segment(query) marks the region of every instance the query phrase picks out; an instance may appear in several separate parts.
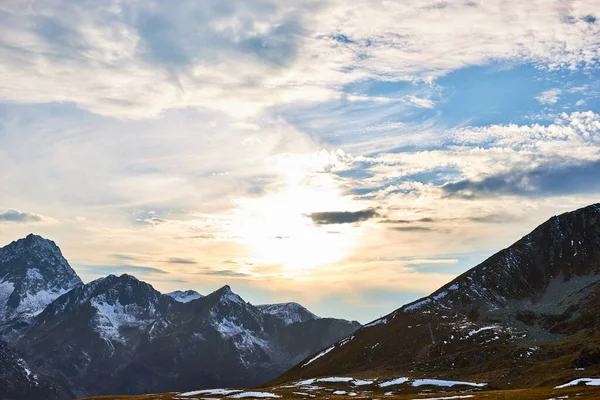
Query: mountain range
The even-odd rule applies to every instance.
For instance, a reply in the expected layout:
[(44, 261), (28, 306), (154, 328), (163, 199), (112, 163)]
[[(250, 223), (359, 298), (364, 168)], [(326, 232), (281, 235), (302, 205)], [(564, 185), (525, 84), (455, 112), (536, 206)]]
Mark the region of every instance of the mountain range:
[(180, 291), (163, 294), (131, 275), (109, 276), (84, 284), (68, 263), (55, 243), (35, 235), (29, 235), (0, 249), (0, 376), (11, 376), (11, 385), (0, 387), (0, 398), (59, 399), (116, 393), (130, 394), (227, 386), (255, 386), (274, 378), (310, 354), (348, 335), (361, 326), (356, 322), (318, 317), (297, 303), (272, 304), (255, 306), (245, 301), (226, 286), (204, 297), (195, 291)]

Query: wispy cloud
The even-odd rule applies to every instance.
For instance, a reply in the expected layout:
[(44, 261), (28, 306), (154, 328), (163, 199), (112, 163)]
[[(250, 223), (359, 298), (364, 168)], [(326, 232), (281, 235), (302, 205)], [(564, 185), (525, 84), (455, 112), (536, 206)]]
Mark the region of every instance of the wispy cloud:
[(92, 273), (102, 275), (114, 274), (127, 273), (137, 274), (143, 276), (157, 274), (168, 274), (168, 272), (164, 270), (157, 268), (144, 266), (130, 265), (76, 265), (76, 268), (84, 271), (87, 273)]
[(48, 219), (38, 214), (33, 213), (29, 212), (24, 212), (13, 209), (9, 209), (3, 212), (0, 212), (0, 222), (28, 223), (37, 223), (44, 222), (48, 221)]
[[(218, 1), (185, 1), (177, 9), (157, 3), (148, 8), (146, 3), (125, 1), (116, 6), (84, 1), (74, 5), (51, 0), (33, 9), (21, 7), (17, 2), (5, 4), (0, 26), (3, 80), (0, 92), (4, 101), (31, 102), (69, 101), (97, 113), (125, 117), (155, 116), (167, 109), (195, 106), (215, 109), (239, 116), (254, 115), (271, 106), (307, 101), (318, 102), (349, 96), (338, 89), (341, 85), (371, 79), (394, 81), (430, 81), (453, 70), (501, 59), (535, 63), (542, 68), (565, 68), (593, 67), (598, 59), (598, 25), (593, 17), (596, 5), (593, 0), (581, 0), (574, 6), (548, 7), (545, 0), (523, 3), (516, 0), (453, 3), (441, 8), (431, 8), (417, 0), (397, 4), (387, 3), (325, 1), (281, 2), (262, 0), (249, 7), (243, 1), (231, 0), (226, 7), (218, 7)], [(434, 107), (430, 100), (414, 97), (412, 101), (422, 107)], [(354, 99), (369, 98), (360, 94)], [(244, 69), (237, 67), (243, 61)]]
[(555, 88), (554, 89), (550, 89), (543, 92), (538, 96), (536, 98), (540, 103), (545, 104), (554, 104), (558, 102), (559, 98), (563, 91), (561, 89)]

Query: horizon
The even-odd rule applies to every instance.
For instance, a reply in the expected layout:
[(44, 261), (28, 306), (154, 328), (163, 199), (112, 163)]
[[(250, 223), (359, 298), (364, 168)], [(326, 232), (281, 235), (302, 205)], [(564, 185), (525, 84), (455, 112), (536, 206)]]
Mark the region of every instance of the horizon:
[[(222, 286), (202, 292), (193, 288), (185, 287), (181, 287), (168, 291), (159, 290), (151, 283), (139, 278), (132, 272), (124, 272), (119, 274), (115, 273), (110, 273), (105, 276), (101, 276), (87, 281), (82, 279), (83, 283), (87, 284), (110, 276), (121, 277), (125, 275), (130, 276), (139, 281), (150, 285), (164, 295), (168, 295), (173, 292), (180, 292), (193, 291), (204, 297), (208, 296), (226, 287), (233, 293), (237, 295), (243, 300), (251, 305), (256, 306), (275, 304), (287, 304), (294, 303), (306, 308), (308, 311), (313, 312), (311, 308), (295, 300), (291, 300), (272, 303), (253, 302), (238, 293), (227, 282)], [(344, 318), (350, 321), (357, 321), (364, 325), (376, 321), (389, 314), (403, 307), (419, 301), (431, 295), (463, 273), (461, 273), (438, 287), (423, 295), (399, 304), (393, 309), (370, 320), (362, 321), (358, 321), (358, 319)], [(548, 222), (553, 218), (572, 212), (578, 211), (582, 209), (594, 206), (599, 206), (600, 202), (589, 204), (580, 208), (552, 216), (537, 225), (535, 229)], [(32, 232), (21, 238), (15, 239), (4, 245), (0, 244), (1, 249), (16, 241), (25, 239), (28, 235), (36, 236), (42, 239), (52, 241), (60, 250), (60, 245), (51, 239), (36, 234)], [(510, 246), (506, 246), (505, 248), (499, 249), (476, 264), (466, 269), (465, 272), (475, 268), (497, 253), (505, 249)], [(334, 316), (322, 315), (317, 312), (316, 314), (319, 318), (343, 318)], [(511, 245), (512, 245), (522, 238), (517, 238)], [(71, 267), (79, 275), (76, 269), (69, 263)], [(70, 260), (62, 254), (68, 262)]]
[(130, 273), (163, 292), (192, 289), (202, 293), (227, 284), (253, 305), (295, 301), (318, 315), (368, 322), (427, 295), (525, 235), (552, 216), (599, 202), (600, 196), (600, 27), (596, 0), (564, 2), (502, 0), (453, 2), (424, 0), (402, 2), (276, 1), (181, 1), (176, 8), (166, 3), (116, 0), (100, 4), (88, 0), (74, 3), (49, 0), (27, 3), (11, 0), (0, 5), (0, 243), (8, 243), (32, 232), (55, 241), (84, 282), (111, 274)]

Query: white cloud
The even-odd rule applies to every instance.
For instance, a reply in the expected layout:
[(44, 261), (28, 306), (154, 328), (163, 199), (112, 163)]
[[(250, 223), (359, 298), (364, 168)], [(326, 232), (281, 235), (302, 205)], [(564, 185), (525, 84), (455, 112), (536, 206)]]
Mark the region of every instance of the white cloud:
[(409, 101), (420, 107), (427, 108), (434, 108), (435, 104), (432, 100), (420, 98), (415, 96), (409, 96)]
[[(413, 0), (403, 3), (359, 1), (349, 3), (336, 0), (288, 2), (262, 0), (249, 4), (243, 1), (183, 1), (176, 8), (157, 1), (144, 2), (121, 0), (100, 3), (91, 1), (71, 2), (49, 0), (24, 7), (20, 1), (3, 2), (0, 18), (0, 100), (11, 102), (73, 102), (96, 113), (128, 118), (155, 116), (169, 108), (192, 107), (213, 108), (241, 117), (254, 115), (271, 106), (300, 102), (317, 102), (346, 97), (340, 90), (343, 85), (368, 79), (389, 80), (431, 80), (452, 70), (499, 60), (534, 63), (541, 68), (595, 68), (600, 52), (600, 24), (589, 23), (584, 17), (596, 11), (596, 0), (581, 0), (550, 6), (546, 0), (444, 3), (444, 7), (432, 7), (429, 0)], [(431, 108), (432, 102), (418, 100), (417, 104)]]
[(536, 98), (540, 103), (545, 104), (554, 104), (558, 102), (559, 98), (559, 97), (562, 93), (562, 90), (557, 88), (553, 88), (555, 89), (550, 89), (543, 92), (538, 96)]

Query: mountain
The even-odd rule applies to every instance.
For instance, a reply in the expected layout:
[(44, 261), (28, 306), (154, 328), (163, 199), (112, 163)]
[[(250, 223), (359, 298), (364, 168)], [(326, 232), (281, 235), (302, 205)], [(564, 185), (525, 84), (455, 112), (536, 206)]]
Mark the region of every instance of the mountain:
[[(282, 319), (248, 303), (226, 286), (206, 296), (182, 303), (169, 295), (161, 294), (150, 285), (124, 273), (120, 276), (111, 275), (83, 285), (78, 285), (52, 302), (33, 318), (31, 325), (13, 345), (38, 372), (79, 397), (112, 393), (131, 394), (222, 386), (256, 386), (275, 377), (308, 355), (356, 330), (361, 325), (356, 322), (324, 318), (288, 324)], [(294, 315), (290, 310), (287, 317), (300, 321), (303, 317)]]
[(193, 290), (189, 290), (183, 291), (178, 290), (168, 293), (166, 293), (166, 295), (171, 297), (177, 301), (184, 303), (203, 297), (202, 295), (197, 292)]
[(262, 312), (276, 316), (282, 320), (287, 324), (292, 324), (298, 322), (304, 322), (318, 319), (320, 318), (298, 303), (293, 302), (288, 303), (270, 304), (259, 305), (256, 307), (262, 311)]
[(51, 400), (65, 400), (73, 398), (67, 391), (44, 378), (27, 364), (27, 362), (16, 353), (6, 342), (0, 341), (0, 398), (7, 400), (19, 400), (23, 399), (34, 400), (38, 399)]
[(552, 218), (508, 248), (499, 252), (426, 297), (406, 305), (386, 316), (367, 324), (350, 336), (306, 359), (270, 384), (277, 385), (295, 380), (324, 376), (401, 377), (437, 377), (487, 383), (490, 388), (528, 387), (555, 384), (584, 375), (600, 374), (600, 285), (600, 205), (597, 204)]
[(49, 304), (61, 295), (82, 284), (81, 280), (70, 266), (55, 243), (30, 233), (26, 238), (15, 241), (0, 249), (0, 338), (12, 342), (21, 336), (35, 317)]

